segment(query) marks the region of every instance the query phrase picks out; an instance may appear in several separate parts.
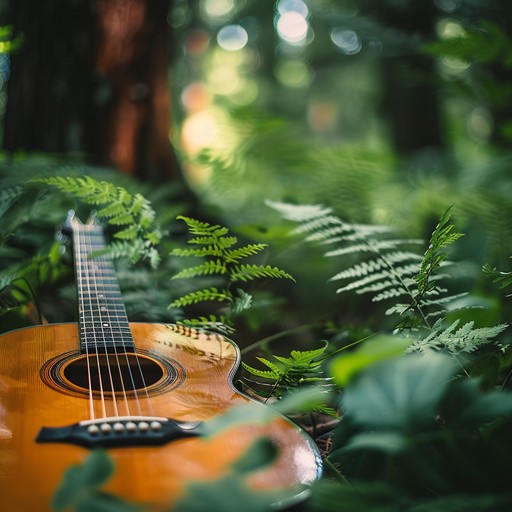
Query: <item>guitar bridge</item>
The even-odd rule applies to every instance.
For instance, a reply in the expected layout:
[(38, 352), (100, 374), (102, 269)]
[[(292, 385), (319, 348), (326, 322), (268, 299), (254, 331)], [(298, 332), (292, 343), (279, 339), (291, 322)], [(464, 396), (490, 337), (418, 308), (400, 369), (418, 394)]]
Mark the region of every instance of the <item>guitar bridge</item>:
[(67, 426), (59, 427), (42, 427), (35, 442), (44, 443), (64, 443), (80, 445), (87, 448), (102, 447), (127, 447), (161, 445), (177, 439), (202, 435), (203, 422), (192, 422), (176, 421), (168, 418), (158, 417), (131, 416), (111, 417), (84, 421)]

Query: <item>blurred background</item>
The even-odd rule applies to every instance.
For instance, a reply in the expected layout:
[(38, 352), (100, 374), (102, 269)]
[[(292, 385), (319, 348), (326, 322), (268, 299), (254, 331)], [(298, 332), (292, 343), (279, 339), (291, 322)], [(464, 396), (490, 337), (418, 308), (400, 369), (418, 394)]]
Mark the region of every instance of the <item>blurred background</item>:
[[(2, 174), (4, 185), (42, 173), (86, 173), (143, 191), (161, 211), (175, 204), (174, 213), (184, 211), (228, 225), (240, 235), (275, 245), (273, 260), (300, 277), (294, 292), (292, 311), (311, 311), (312, 317), (329, 318), (332, 311), (349, 311), (352, 319), (361, 314), (360, 306), (339, 298), (326, 283), (334, 265), (309, 249), (296, 250), (282, 241), (279, 215), (265, 204), (267, 200), (326, 205), (347, 222), (390, 225), (401, 236), (427, 239), (441, 213), (453, 204), (453, 220), (465, 236), (458, 244), (454, 257), (462, 262), (456, 269), (461, 286), (486, 303), (492, 321), (507, 317), (507, 306), (480, 271), (483, 264), (509, 271), (512, 251), (512, 4), (504, 0), (81, 0), (37, 2), (1, 0), (0, 5), (3, 53), (0, 57)], [(168, 318), (167, 298), (147, 298), (162, 318)], [(52, 226), (62, 214), (54, 201), (46, 222)], [(24, 247), (25, 254), (36, 252), (43, 242), (38, 237)], [(152, 308), (138, 308), (134, 312), (142, 317)]]

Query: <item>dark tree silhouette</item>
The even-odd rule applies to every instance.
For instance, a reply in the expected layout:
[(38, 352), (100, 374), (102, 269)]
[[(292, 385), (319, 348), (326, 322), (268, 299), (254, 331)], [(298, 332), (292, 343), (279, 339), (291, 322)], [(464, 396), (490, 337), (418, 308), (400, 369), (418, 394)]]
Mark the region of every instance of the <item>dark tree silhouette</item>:
[(178, 162), (169, 139), (171, 94), (167, 81), (171, 35), (167, 22), (170, 0), (94, 0), (35, 2), (27, 0), (10, 0), (5, 19), (23, 39), (23, 46), (11, 59), (11, 69), (7, 92), (8, 96), (4, 120), (4, 150), (59, 153), (81, 152), (91, 164), (111, 166), (140, 179), (159, 181), (181, 178)]

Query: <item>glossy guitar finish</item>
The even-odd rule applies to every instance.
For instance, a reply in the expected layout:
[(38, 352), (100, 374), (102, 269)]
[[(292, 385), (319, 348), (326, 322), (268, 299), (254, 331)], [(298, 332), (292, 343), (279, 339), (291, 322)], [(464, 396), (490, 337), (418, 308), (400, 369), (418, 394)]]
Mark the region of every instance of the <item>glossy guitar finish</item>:
[[(116, 465), (116, 472), (106, 489), (128, 500), (148, 505), (150, 510), (168, 510), (186, 491), (187, 482), (220, 478), (255, 440), (262, 436), (270, 438), (277, 444), (279, 456), (274, 463), (250, 477), (250, 485), (257, 489), (285, 491), (285, 500), (293, 500), (302, 495), (305, 485), (320, 477), (321, 458), (311, 439), (292, 423), (277, 415), (269, 424), (232, 427), (210, 438), (200, 436), (202, 423), (224, 412), (234, 405), (250, 401), (233, 387), (232, 380), (239, 364), (239, 352), (234, 344), (221, 336), (172, 325), (133, 323), (120, 326), (128, 333), (114, 351), (91, 352), (86, 343), (87, 320), (82, 315), (80, 324), (54, 324), (18, 330), (0, 336), (0, 511), (5, 512), (45, 512), (50, 510), (51, 499), (67, 468), (83, 461), (89, 452), (88, 443), (105, 446)], [(134, 365), (135, 353), (149, 368), (147, 382), (119, 386), (110, 372), (110, 359), (129, 367)], [(99, 361), (104, 383), (84, 384), (80, 376), (86, 366), (90, 375), (94, 360)], [(68, 431), (60, 429), (72, 426), (79, 435), (67, 438)]]

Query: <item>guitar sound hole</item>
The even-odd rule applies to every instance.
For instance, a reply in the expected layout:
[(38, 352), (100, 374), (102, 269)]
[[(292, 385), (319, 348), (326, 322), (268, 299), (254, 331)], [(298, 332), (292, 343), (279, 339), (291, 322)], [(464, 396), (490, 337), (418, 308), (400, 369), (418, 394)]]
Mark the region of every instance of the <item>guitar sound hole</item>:
[(152, 359), (131, 353), (121, 354), (96, 354), (82, 357), (73, 361), (64, 368), (64, 377), (74, 385), (89, 390), (91, 387), (94, 392), (116, 392), (131, 391), (148, 388), (162, 379), (163, 375), (163, 368)]
[(40, 375), (44, 383), (54, 389), (65, 393), (90, 399), (91, 391), (95, 399), (102, 397), (111, 398), (115, 395), (135, 395), (140, 389), (151, 395), (163, 393), (181, 385), (186, 378), (186, 371), (179, 362), (145, 350), (138, 350), (137, 353), (92, 353), (88, 355), (71, 352), (64, 353), (49, 360), (41, 367)]

